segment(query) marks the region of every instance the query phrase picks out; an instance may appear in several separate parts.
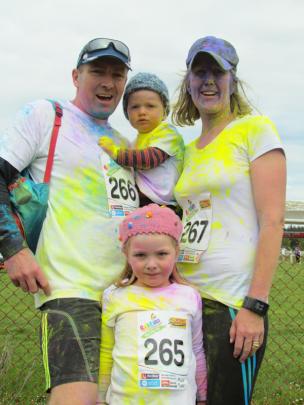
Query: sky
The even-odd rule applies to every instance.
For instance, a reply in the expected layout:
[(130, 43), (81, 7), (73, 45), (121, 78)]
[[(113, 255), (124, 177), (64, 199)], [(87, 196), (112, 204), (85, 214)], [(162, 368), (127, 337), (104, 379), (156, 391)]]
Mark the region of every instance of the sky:
[[(0, 131), (10, 123), (18, 109), (27, 102), (42, 98), (73, 99), (76, 92), (70, 77), (81, 49), (88, 41), (96, 37), (103, 37), (119, 39), (125, 42), (131, 50), (132, 70), (130, 77), (140, 71), (156, 73), (167, 85), (173, 102), (176, 98), (176, 90), (184, 72), (186, 55), (193, 42), (200, 37), (212, 35), (226, 39), (234, 45), (240, 58), (238, 76), (247, 84), (246, 91), (251, 101), (261, 113), (268, 116), (275, 122), (285, 147), (288, 171), (287, 200), (304, 201), (304, 176), (303, 172), (304, 150), (304, 28), (303, 20), (304, 4), (303, 0), (186, 0), (155, 0), (151, 1), (127, 0), (88, 0), (84, 1), (58, 0), (11, 0), (2, 4), (0, 20), (1, 32), (0, 42), (1, 46), (0, 59), (1, 72), (0, 81), (2, 96), (0, 115)], [(125, 119), (120, 105), (110, 119), (112, 125), (131, 140), (135, 137), (136, 132)], [(194, 127), (180, 128), (186, 143), (200, 135), (199, 121)]]

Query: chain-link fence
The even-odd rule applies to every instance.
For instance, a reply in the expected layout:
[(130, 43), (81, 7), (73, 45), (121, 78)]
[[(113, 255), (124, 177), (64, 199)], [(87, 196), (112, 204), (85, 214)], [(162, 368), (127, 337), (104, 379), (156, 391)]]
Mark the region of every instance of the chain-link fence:
[[(275, 405), (304, 404), (304, 384), (303, 349), (304, 345), (303, 302), (304, 263), (299, 263), (289, 256), (282, 255), (273, 285), (270, 302), (271, 306), (269, 314), (270, 322), (270, 333), (264, 362), (259, 375), (254, 396), (253, 405)], [(4, 270), (0, 270), (0, 405), (19, 404), (45, 404), (46, 400), (44, 393), (44, 378), (39, 346), (38, 330), (39, 326), (39, 312), (34, 311), (32, 297), (15, 288), (9, 280)]]

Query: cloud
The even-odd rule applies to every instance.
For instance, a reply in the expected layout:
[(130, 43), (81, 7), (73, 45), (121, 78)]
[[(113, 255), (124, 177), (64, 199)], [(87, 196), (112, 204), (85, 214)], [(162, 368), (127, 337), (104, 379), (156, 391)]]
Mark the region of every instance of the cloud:
[[(81, 48), (90, 39), (101, 36), (118, 38), (126, 42), (131, 49), (133, 74), (142, 70), (155, 72), (167, 83), (172, 98), (180, 80), (180, 73), (185, 69), (185, 60), (188, 49), (197, 38), (207, 35), (221, 36), (234, 44), (240, 57), (239, 74), (249, 85), (248, 94), (260, 111), (273, 119), (286, 146), (289, 162), (288, 185), (288, 198), (303, 199), (302, 167), (299, 157), (304, 151), (303, 99), (304, 91), (304, 57), (303, 53), (304, 31), (303, 21), (304, 7), (302, 0), (274, 0), (247, 2), (240, 0), (218, 0), (189, 0), (184, 2), (157, 0), (146, 2), (135, 0), (113, 0), (109, 1), (91, 0), (83, 2), (52, 0), (32, 0), (25, 2), (12, 0), (2, 3), (0, 21), (2, 34), (0, 59), (2, 100), (0, 114), (0, 127), (7, 125), (17, 109), (26, 102), (37, 98), (54, 97), (71, 99), (75, 93), (70, 74)], [(113, 116), (112, 122), (131, 139), (136, 133), (125, 120), (120, 106)], [(199, 124), (192, 128), (181, 129), (188, 142), (200, 134)]]

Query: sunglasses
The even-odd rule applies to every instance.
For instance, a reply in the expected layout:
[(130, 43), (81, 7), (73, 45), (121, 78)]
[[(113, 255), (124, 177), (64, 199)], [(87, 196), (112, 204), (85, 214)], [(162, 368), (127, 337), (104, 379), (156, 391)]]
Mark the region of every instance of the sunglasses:
[(85, 54), (107, 49), (111, 46), (118, 52), (120, 53), (127, 58), (127, 64), (129, 65), (131, 61), (131, 57), (129, 49), (124, 43), (118, 40), (106, 38), (97, 38), (92, 40), (82, 49), (77, 62), (77, 66), (80, 64)]

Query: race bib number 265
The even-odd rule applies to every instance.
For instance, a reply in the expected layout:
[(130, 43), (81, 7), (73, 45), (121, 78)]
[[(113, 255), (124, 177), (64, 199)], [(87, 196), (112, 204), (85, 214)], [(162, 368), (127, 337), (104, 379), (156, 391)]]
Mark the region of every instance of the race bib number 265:
[(185, 314), (174, 311), (143, 311), (138, 314), (138, 346), (139, 386), (154, 389), (168, 389), (172, 390), (185, 388), (187, 377), (191, 347), (191, 342), (189, 336), (190, 331), (188, 318)]

